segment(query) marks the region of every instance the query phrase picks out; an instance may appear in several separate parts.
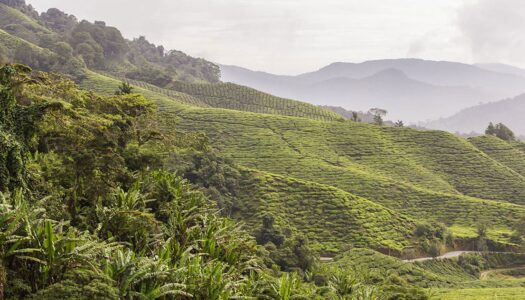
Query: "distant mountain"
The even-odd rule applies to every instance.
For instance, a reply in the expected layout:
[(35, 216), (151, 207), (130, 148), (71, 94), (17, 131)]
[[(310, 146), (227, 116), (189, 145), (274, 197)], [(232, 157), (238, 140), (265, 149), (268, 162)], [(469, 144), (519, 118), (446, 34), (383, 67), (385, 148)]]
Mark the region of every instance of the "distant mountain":
[(497, 63), (493, 63), (489, 64), (477, 64), (474, 66), (487, 70), (502, 73), (514, 75), (524, 77), (525, 79), (525, 69), (523, 69), (509, 65)]
[(373, 60), (361, 63), (334, 63), (317, 71), (296, 76), (282, 76), (231, 66), (221, 66), (221, 80), (248, 86), (283, 97), (305, 100), (319, 105), (340, 106), (348, 109), (365, 111), (372, 107), (381, 107), (389, 110), (389, 119), (400, 119), (411, 122), (435, 119), (452, 114), (460, 110), (480, 103), (514, 96), (525, 92), (525, 78), (508, 72), (500, 72), (462, 63), (413, 59)]
[(451, 132), (468, 133), (474, 132), (483, 133), (489, 122), (497, 123), (501, 122), (508, 126), (518, 135), (525, 135), (525, 123), (523, 119), (525, 115), (525, 94), (517, 97), (500, 101), (476, 106), (465, 109), (450, 117), (422, 124), (421, 125), (427, 128), (451, 131)]

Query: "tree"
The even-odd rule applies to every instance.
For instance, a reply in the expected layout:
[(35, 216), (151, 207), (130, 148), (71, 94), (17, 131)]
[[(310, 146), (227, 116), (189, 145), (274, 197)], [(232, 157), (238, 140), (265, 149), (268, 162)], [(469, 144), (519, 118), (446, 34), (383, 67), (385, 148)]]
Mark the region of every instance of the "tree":
[(261, 228), (255, 233), (256, 239), (258, 244), (264, 245), (270, 242), (277, 246), (277, 247), (281, 246), (284, 242), (285, 238), (281, 231), (275, 228), (274, 227), (275, 220), (273, 216), (269, 215), (265, 215), (263, 218), (263, 224)]
[(515, 139), (515, 135), (512, 130), (511, 130), (506, 126), (502, 123), (499, 123), (495, 125), (491, 122), (488, 126), (485, 132), (485, 134), (489, 135), (493, 135), (503, 140), (508, 141), (514, 141)]
[(369, 110), (369, 113), (373, 115), (374, 120), (374, 124), (381, 126), (382, 126), (384, 122), (383, 119), (387, 114), (387, 110), (378, 108), (373, 108)]
[(394, 126), (397, 127), (404, 127), (404, 122), (401, 120), (397, 120), (399, 121), (395, 122)]
[(0, 177), (0, 191), (6, 191), (25, 186), (25, 164), (31, 149), (32, 141), (36, 133), (36, 125), (43, 117), (46, 111), (52, 107), (58, 107), (58, 105), (43, 102), (36, 104), (31, 102), (27, 105), (20, 105), (18, 99), (27, 85), (35, 81), (30, 77), (31, 69), (25, 66), (19, 65), (6, 65), (0, 68), (0, 137)]
[(351, 120), (355, 122), (361, 122), (361, 118), (360, 120), (358, 113), (354, 111), (353, 110)]
[(478, 234), (476, 246), (478, 251), (480, 251), (485, 252), (489, 250), (488, 247), (486, 240), (487, 238), (488, 229), (488, 225), (485, 222), (478, 224), (477, 231)]
[(130, 84), (126, 82), (122, 82), (118, 89), (115, 93), (115, 95), (125, 95), (133, 93), (133, 89), (134, 89)]
[(64, 42), (60, 42), (56, 44), (55, 44), (53, 48), (54, 52), (58, 54), (60, 59), (64, 62), (70, 59), (73, 55), (73, 51), (72, 47), (68, 44)]
[(491, 122), (490, 122), (485, 132), (486, 135), (495, 135), (496, 133), (496, 131), (493, 123)]

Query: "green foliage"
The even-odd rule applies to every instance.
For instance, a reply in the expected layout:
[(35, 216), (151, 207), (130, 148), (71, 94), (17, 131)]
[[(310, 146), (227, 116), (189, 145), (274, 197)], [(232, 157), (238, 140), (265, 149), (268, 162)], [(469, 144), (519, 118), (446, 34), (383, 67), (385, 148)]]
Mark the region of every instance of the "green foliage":
[(115, 95), (125, 95), (132, 94), (133, 92), (133, 88), (129, 83), (123, 82), (122, 83), (118, 88), (118, 89), (115, 93)]
[(156, 69), (147, 65), (140, 68), (125, 74), (126, 78), (132, 79), (133, 80), (142, 81), (156, 86), (163, 87), (167, 86), (173, 79), (167, 74), (163, 73), (160, 69)]
[(9, 38), (17, 38), (18, 47), (11, 51), (8, 56), (10, 60), (25, 64), (42, 71), (56, 71), (70, 75), (79, 81), (83, 77), (87, 67), (109, 71), (119, 75), (128, 74), (130, 78), (140, 79), (158, 85), (163, 86), (174, 80), (179, 80), (193, 82), (219, 82), (220, 71), (218, 66), (202, 59), (193, 58), (179, 51), (164, 51), (164, 47), (151, 44), (143, 37), (132, 41), (124, 39), (118, 29), (108, 26), (103, 22), (97, 21), (93, 23), (84, 20), (79, 22), (74, 16), (65, 13), (55, 8), (50, 9), (40, 15), (23, 1), (19, 3), (6, 2), (0, 5), (0, 29), (5, 31), (9, 34)]
[(505, 206), (502, 199), (520, 204), (523, 179), (505, 166), (481, 153), (471, 144), (452, 135), (441, 132), (421, 132), (406, 128), (379, 128), (357, 123), (319, 122), (302, 119), (260, 115), (254, 116), (241, 113), (198, 108), (177, 110), (178, 115), (173, 115), (166, 106), (161, 114), (179, 119), (178, 127), (190, 132), (201, 131), (206, 132), (212, 144), (216, 145), (239, 164), (272, 173), (333, 186), (379, 203), (396, 211), (410, 214), (413, 218), (432, 219), (450, 224), (457, 223), (473, 226), (482, 215), (496, 223), (510, 224), (502, 219), (523, 209), (517, 206)]
[(508, 127), (501, 123), (499, 123), (495, 125), (491, 122), (487, 128), (485, 132), (486, 135), (493, 135), (505, 141), (513, 141), (515, 140), (515, 136), (513, 132)]
[(271, 243), (278, 247), (280, 247), (284, 242), (285, 238), (283, 234), (278, 229), (274, 228), (274, 224), (275, 220), (273, 216), (269, 215), (263, 216), (263, 221), (262, 226), (259, 230), (255, 232), (255, 237), (259, 245), (264, 245), (268, 243)]
[(26, 103), (21, 103), (22, 99), (18, 100), (23, 92), (23, 85), (34, 81), (28, 76), (32, 69), (19, 65), (5, 65), (0, 68), (0, 181), (0, 191), (4, 191), (13, 190), (18, 187), (26, 187), (26, 179), (25, 166), (28, 154), (32, 149), (36, 126), (43, 116), (46, 110), (57, 106), (46, 102), (36, 103), (29, 101)]

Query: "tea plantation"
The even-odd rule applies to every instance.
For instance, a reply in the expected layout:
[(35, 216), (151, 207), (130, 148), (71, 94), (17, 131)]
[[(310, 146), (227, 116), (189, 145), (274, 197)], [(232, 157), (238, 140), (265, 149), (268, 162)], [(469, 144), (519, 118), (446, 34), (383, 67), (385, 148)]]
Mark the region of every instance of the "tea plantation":
[[(346, 244), (398, 251), (410, 242), (405, 226), (419, 220), (435, 220), (454, 228), (466, 228), (473, 232), (480, 222), (487, 223), (492, 229), (490, 238), (502, 242), (508, 242), (508, 229), (525, 211), (525, 178), (518, 172), (480, 149), (478, 144), (441, 131), (417, 131), (412, 129), (384, 127), (347, 121), (322, 121), (309, 118), (264, 114), (190, 105), (187, 97), (199, 98), (179, 92), (170, 94), (135, 86), (137, 92), (157, 101), (165, 130), (175, 130), (205, 133), (213, 146), (242, 166), (264, 175), (257, 176), (255, 182), (246, 182), (250, 193), (242, 197), (246, 207), (237, 217), (256, 227), (253, 217), (269, 212), (276, 215), (278, 220), (311, 238), (319, 250), (334, 252)], [(93, 73), (81, 84), (97, 91), (109, 93), (115, 90), (119, 81)], [(393, 234), (381, 227), (383, 217), (393, 213), (399, 215), (389, 227)], [(376, 208), (377, 215), (366, 217), (366, 231), (351, 215), (369, 215)], [(311, 212), (330, 212), (317, 222), (307, 219)], [(338, 201), (352, 208), (347, 212), (337, 208)], [(486, 142), (495, 147), (502, 142), (488, 138)], [(335, 233), (336, 237), (330, 237), (328, 233)], [(315, 193), (323, 193), (323, 198)]]

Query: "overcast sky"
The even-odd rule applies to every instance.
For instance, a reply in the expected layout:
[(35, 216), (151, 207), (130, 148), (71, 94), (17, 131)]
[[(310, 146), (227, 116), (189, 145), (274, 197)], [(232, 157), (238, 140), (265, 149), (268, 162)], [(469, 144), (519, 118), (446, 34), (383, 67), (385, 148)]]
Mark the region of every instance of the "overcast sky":
[(468, 63), (481, 62), (501, 62), (525, 67), (525, 0), (148, 0), (26, 0), (40, 11), (55, 7), (89, 21), (102, 20), (108, 24), (119, 28), (127, 39), (144, 35), (152, 42), (163, 45), (167, 48), (181, 50), (193, 56), (202, 57), (218, 63), (238, 65), (252, 69), (282, 74), (296, 74), (314, 70), (335, 61), (358, 62), (372, 59), (414, 57), (427, 59), (460, 61)]

